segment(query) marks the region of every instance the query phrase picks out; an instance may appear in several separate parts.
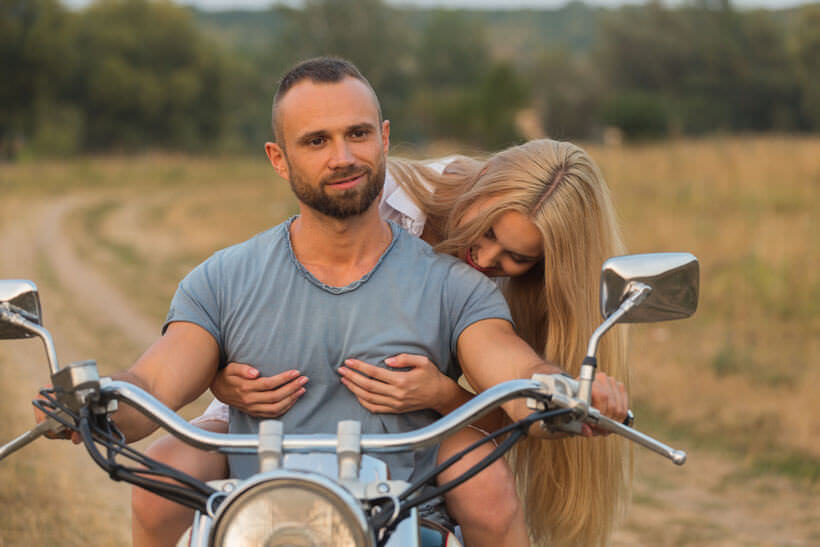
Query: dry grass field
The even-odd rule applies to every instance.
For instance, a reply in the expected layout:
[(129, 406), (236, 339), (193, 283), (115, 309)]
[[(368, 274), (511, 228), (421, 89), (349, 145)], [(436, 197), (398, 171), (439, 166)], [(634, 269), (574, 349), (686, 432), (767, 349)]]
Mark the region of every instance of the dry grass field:
[[(700, 308), (693, 318), (679, 322), (631, 327), (632, 396), (641, 429), (691, 453), (683, 469), (638, 450), (634, 501), (630, 515), (613, 540), (618, 545), (820, 545), (820, 405), (816, 391), (820, 381), (820, 138), (751, 137), (672, 142), (609, 148), (589, 146), (612, 189), (630, 252), (690, 251), (702, 262)], [(52, 330), (62, 362), (95, 357), (105, 373), (129, 365), (156, 335), (177, 282), (188, 270), (215, 250), (241, 240), (284, 219), (296, 210), (286, 185), (274, 177), (262, 155), (224, 158), (154, 155), (0, 165), (0, 278), (30, 278), (40, 287), (47, 326)], [(41, 441), (0, 463), (0, 545), (112, 545), (128, 543), (128, 488), (113, 483), (72, 445)], [(0, 371), (0, 443), (29, 428), (29, 398), (46, 378), (45, 359), (38, 341), (1, 342)]]

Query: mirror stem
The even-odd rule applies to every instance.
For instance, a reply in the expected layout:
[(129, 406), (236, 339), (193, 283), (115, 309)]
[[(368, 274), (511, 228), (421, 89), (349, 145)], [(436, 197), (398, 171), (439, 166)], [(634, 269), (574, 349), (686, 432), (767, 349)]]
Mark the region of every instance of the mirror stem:
[(4, 321), (24, 329), (40, 338), (44, 345), (48, 360), (51, 374), (53, 375), (57, 373), (59, 369), (55, 346), (52, 338), (48, 330), (41, 326), (28, 320), (19, 313), (12, 312), (6, 309), (0, 309), (0, 318)]
[(628, 284), (624, 292), (626, 297), (618, 308), (598, 327), (590, 338), (587, 353), (582, 365), (579, 376), (579, 399), (589, 407), (591, 400), (591, 387), (594, 380), (597, 363), (596, 355), (599, 342), (602, 336), (612, 327), (630, 310), (645, 300), (653, 289), (643, 282), (633, 281)]

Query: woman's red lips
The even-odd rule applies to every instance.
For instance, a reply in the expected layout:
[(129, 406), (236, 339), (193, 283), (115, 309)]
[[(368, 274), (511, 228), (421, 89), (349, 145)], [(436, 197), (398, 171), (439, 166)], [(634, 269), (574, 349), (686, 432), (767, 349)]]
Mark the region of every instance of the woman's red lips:
[(473, 268), (483, 273), (487, 273), (493, 270), (488, 268), (483, 268), (474, 262), (472, 258), (472, 249), (471, 247), (466, 250), (465, 257), (465, 261)]

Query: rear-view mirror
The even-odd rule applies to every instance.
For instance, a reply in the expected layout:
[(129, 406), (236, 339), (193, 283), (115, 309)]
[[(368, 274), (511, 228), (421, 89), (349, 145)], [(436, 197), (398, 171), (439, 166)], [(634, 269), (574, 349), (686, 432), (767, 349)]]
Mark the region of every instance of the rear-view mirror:
[[(5, 310), (9, 312), (18, 314), (27, 320), (38, 325), (42, 325), (42, 315), (37, 287), (32, 281), (15, 279), (13, 280), (0, 280), (0, 310)], [(8, 339), (27, 338), (35, 335), (31, 332), (8, 321), (0, 321), (0, 339)]]
[(652, 253), (620, 256), (607, 260), (602, 267), (600, 300), (602, 316), (608, 317), (617, 309), (634, 285), (641, 282), (652, 289), (644, 300), (624, 314), (617, 322), (654, 322), (686, 318), (697, 310), (699, 285), (699, 266), (697, 258), (689, 253)]

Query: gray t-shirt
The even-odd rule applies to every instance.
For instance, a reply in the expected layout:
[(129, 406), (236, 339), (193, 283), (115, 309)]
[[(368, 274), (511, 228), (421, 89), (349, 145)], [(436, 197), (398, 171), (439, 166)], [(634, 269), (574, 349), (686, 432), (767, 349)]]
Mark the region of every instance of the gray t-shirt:
[[(341, 384), (337, 369), (346, 358), (356, 358), (385, 368), (384, 359), (402, 353), (424, 354), (451, 378), (461, 374), (456, 358), (457, 341), (462, 331), (474, 322), (491, 317), (511, 321), (505, 300), (490, 280), (457, 259), (434, 253), (430, 246), (390, 222), (394, 239), (373, 269), (361, 279), (345, 287), (329, 287), (318, 280), (299, 263), (292, 250), (289, 233), (290, 220), (239, 244), (219, 251), (183, 278), (173, 299), (165, 326), (174, 321), (192, 322), (206, 329), (218, 341), (221, 367), (232, 361), (251, 364), (266, 376), (296, 368), (309, 378), (305, 393), (282, 418), (285, 433), (335, 433), (337, 421), (347, 419), (360, 420), (364, 433), (404, 432), (425, 426), (439, 417), (432, 409), (399, 414), (372, 414)], [(409, 480), (435, 465), (435, 449), (414, 454), (398, 454), (385, 457), (394, 478)], [(257, 433), (259, 420), (231, 408), (230, 431), (237, 433)], [(231, 475), (245, 478), (258, 470), (256, 456), (230, 456)]]

